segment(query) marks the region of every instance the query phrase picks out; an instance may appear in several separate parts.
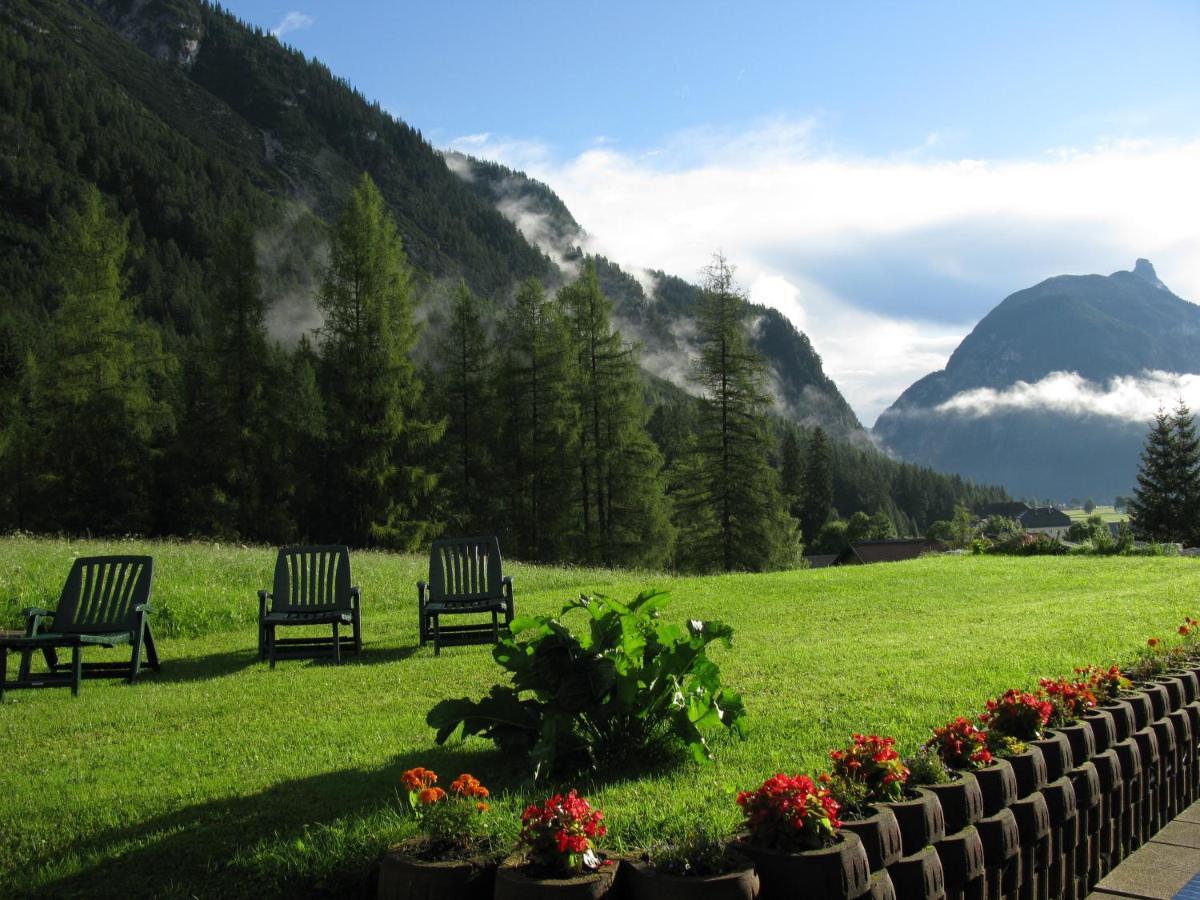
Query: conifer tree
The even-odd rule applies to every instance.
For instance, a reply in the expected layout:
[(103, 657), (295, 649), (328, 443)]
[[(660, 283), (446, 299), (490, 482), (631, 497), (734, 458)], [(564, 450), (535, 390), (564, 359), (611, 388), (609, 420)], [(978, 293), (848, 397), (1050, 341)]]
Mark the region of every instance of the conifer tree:
[[(791, 515), (798, 520), (802, 520), (802, 511), (804, 495), (804, 473), (801, 448), (797, 430), (793, 427), (786, 427), (780, 449), (780, 488)], [(815, 533), (803, 532), (806, 539), (815, 538)]]
[(447, 429), (441, 446), (446, 467), (442, 484), (449, 494), (449, 517), (458, 532), (472, 534), (493, 530), (492, 505), (496, 498), (489, 476), (492, 470), (491, 450), (497, 418), (493, 353), (479, 301), (461, 279), (450, 310), (448, 323), (438, 343), (438, 356), (443, 368), (439, 379), (440, 411), (447, 421)]
[(505, 544), (517, 558), (547, 561), (571, 558), (577, 535), (574, 488), (579, 439), (579, 415), (570, 395), (571, 358), (568, 327), (559, 305), (546, 297), (541, 283), (533, 277), (522, 284), (499, 326), (504, 354), (501, 366), (500, 408), (504, 410), (499, 456), (505, 461), (503, 474), (506, 514), (503, 518)]
[(1172, 418), (1172, 431), (1174, 462), (1173, 468), (1176, 496), (1176, 540), (1187, 546), (1200, 546), (1200, 440), (1197, 436), (1194, 417), (1185, 403), (1180, 399)]
[[(768, 400), (764, 362), (751, 346), (744, 322), (746, 301), (734, 285), (732, 268), (719, 254), (707, 269), (702, 304), (698, 317), (700, 353), (694, 377), (703, 392), (693, 480), (679, 493), (677, 522), (680, 528), (680, 559), (691, 566), (726, 570), (761, 570), (794, 564), (800, 552), (796, 523), (787, 512), (778, 487), (778, 475), (769, 463), (770, 438), (767, 423)], [(711, 508), (711, 521), (700, 511)]]
[(158, 331), (136, 320), (133, 300), (126, 294), (123, 270), (127, 244), (125, 223), (110, 215), (97, 188), (88, 185), (80, 209), (69, 213), (59, 236), (57, 260), (61, 298), (51, 324), (45, 362), (39, 367), (38, 404), (33, 412), (43, 457), (38, 461), (43, 479), (42, 507), (55, 516), (47, 527), (103, 533), (144, 532), (151, 527), (150, 470), (157, 436), (174, 426), (171, 411), (161, 397), (162, 383), (174, 363), (163, 351)]
[(1178, 462), (1172, 416), (1160, 408), (1147, 435), (1137, 476), (1137, 485), (1128, 508), (1135, 533), (1140, 540), (1163, 542), (1176, 540), (1178, 523), (1175, 468)]
[(326, 496), (324, 503), (328, 538), (357, 545), (380, 544), (408, 549), (417, 547), (433, 530), (433, 524), (422, 516), (422, 505), (436, 484), (436, 476), (417, 463), (418, 452), (439, 438), (444, 424), (422, 420), (415, 415), (423, 390), (410, 355), (419, 333), (413, 318), (410, 272), (395, 224), (375, 183), (364, 173), (332, 228), (330, 258), (317, 301), (326, 318), (322, 329), (321, 364), (327, 417)]
[(583, 559), (605, 565), (657, 567), (667, 558), (673, 536), (661, 477), (662, 457), (645, 430), (648, 415), (641, 386), (635, 347), (625, 344), (611, 323), (612, 303), (600, 288), (593, 259), (588, 261), (581, 279), (559, 291), (559, 303), (563, 306), (570, 330), (574, 364), (572, 384), (574, 399), (580, 415), (579, 488)]
[(828, 437), (822, 428), (818, 427), (813, 430), (808, 442), (804, 471), (804, 484), (800, 518), (802, 534), (816, 536), (829, 517), (833, 507), (834, 487), (832, 450)]

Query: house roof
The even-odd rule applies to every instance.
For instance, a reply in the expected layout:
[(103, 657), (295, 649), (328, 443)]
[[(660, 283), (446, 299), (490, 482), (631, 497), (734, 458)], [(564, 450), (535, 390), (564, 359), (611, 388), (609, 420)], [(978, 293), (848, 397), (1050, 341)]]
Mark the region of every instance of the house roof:
[(945, 545), (938, 541), (925, 538), (897, 539), (866, 541), (857, 541), (844, 549), (837, 559), (836, 564), (841, 565), (859, 563), (891, 562), (915, 559), (926, 553), (940, 552), (945, 550)]
[(1052, 507), (1042, 507), (1029, 510), (1018, 517), (1020, 524), (1027, 529), (1040, 528), (1071, 527), (1072, 522), (1071, 518), (1061, 511)]
[(991, 503), (984, 505), (978, 514), (983, 518), (988, 518), (994, 516), (1000, 516), (1008, 518), (1016, 518), (1031, 509), (1026, 503), (1018, 501), (1009, 501)]
[(807, 555), (803, 558), (808, 561), (810, 568), (817, 569), (832, 566), (837, 558), (838, 554), (817, 554), (815, 555)]

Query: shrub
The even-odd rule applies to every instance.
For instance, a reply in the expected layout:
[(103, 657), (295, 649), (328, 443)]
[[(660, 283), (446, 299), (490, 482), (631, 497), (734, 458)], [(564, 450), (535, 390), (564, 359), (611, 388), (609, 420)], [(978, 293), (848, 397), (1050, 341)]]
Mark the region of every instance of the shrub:
[(945, 725), (933, 728), (933, 735), (924, 745), (925, 750), (934, 752), (946, 766), (952, 769), (972, 769), (981, 768), (991, 764), (993, 760), (988, 743), (987, 734), (968, 718), (958, 717)]
[(905, 764), (909, 771), (908, 783), (920, 786), (929, 785), (945, 784), (951, 780), (949, 772), (946, 764), (939, 755), (931, 750), (923, 750), (915, 755), (906, 759)]
[(986, 724), (988, 732), (1022, 741), (1039, 740), (1052, 712), (1052, 706), (1049, 701), (1030, 693), (1009, 689), (1000, 698), (987, 700), (987, 711), (980, 716), (980, 721)]
[(587, 800), (572, 790), (565, 796), (557, 793), (540, 804), (531, 804), (522, 815), (522, 828), (519, 841), (527, 850), (529, 866), (547, 873), (567, 876), (595, 870), (605, 864), (596, 853), (595, 840), (605, 836), (606, 828), (602, 823), (603, 815), (599, 810), (593, 810)]
[(838, 817), (839, 805), (826, 787), (819, 786), (807, 775), (788, 776), (780, 773), (769, 778), (756, 791), (738, 793), (737, 802), (742, 809), (751, 842), (762, 847), (788, 852), (824, 847), (832, 843), (841, 824)]
[(1096, 706), (1096, 697), (1088, 683), (1079, 681), (1073, 682), (1066, 678), (1060, 678), (1055, 680), (1042, 678), (1038, 682), (1052, 706), (1051, 714), (1048, 723), (1052, 728), (1073, 724), (1090, 709)]
[(1131, 678), (1135, 681), (1144, 681), (1165, 673), (1173, 665), (1173, 654), (1167, 647), (1163, 640), (1157, 637), (1150, 637), (1126, 670)]
[(903, 797), (909, 773), (895, 748), (895, 738), (869, 735), (852, 734), (851, 744), (847, 748), (831, 750), (832, 772), (833, 777), (862, 784), (866, 789), (865, 799), (868, 803), (882, 801), (900, 801)]
[(556, 617), (544, 616), (517, 619), (512, 624), (513, 637), (503, 639), (493, 651), (494, 658), (511, 673), (511, 686), (497, 685), (482, 700), (456, 699), (439, 702), (426, 717), (441, 744), (460, 728), (464, 736), (479, 734), (495, 741), (507, 754), (532, 760), (535, 776), (645, 759), (682, 743), (699, 762), (712, 758), (707, 736), (730, 731), (743, 737), (744, 709), (740, 696), (722, 687), (719, 668), (707, 655), (707, 647), (716, 640), (731, 648), (733, 629), (723, 623), (692, 620), (681, 626), (659, 619), (666, 594), (646, 590), (627, 604), (604, 596), (583, 597), (564, 606), (560, 615), (576, 612), (588, 615), (588, 629), (578, 637)]

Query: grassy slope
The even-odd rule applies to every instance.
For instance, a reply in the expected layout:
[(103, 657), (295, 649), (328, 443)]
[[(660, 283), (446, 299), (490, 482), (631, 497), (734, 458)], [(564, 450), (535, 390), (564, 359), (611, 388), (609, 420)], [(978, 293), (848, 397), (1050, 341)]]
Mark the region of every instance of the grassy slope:
[[(148, 548), (156, 556), (156, 601), (175, 636), (160, 641), (165, 670), (137, 685), (90, 681), (76, 701), (65, 690), (10, 693), (0, 712), (0, 894), (230, 896), (323, 889), (331, 895), (362, 889), (372, 858), (410, 827), (393, 809), (399, 772), (417, 763), (429, 765), (448, 777), (470, 770), (501, 791), (498, 814), (509, 829), (531, 790), (486, 741), (435, 749), (423, 715), (441, 697), (482, 694), (499, 674), (485, 647), (451, 648), (438, 659), (416, 645), (415, 582), (425, 564), (418, 558), (356, 552), (353, 561), (364, 595), (366, 653), (361, 663), (282, 662), (273, 674), (255, 660), (254, 589), (267, 584), (274, 557), (267, 549), (160, 543)], [(516, 565), (518, 612), (548, 611), (583, 588), (625, 596), (650, 583), (672, 589), (671, 617), (725, 617), (737, 630), (734, 652), (718, 651), (727, 682), (744, 693), (754, 729), (748, 741), (719, 746), (718, 762), (584, 785), (607, 812), (615, 844), (635, 845), (685, 820), (707, 820), (731, 828), (737, 823), (732, 793), (775, 771), (821, 767), (827, 749), (858, 729), (896, 734), (906, 750), (914, 749), (932, 724), (979, 707), (986, 696), (1081, 663), (1113, 659), (1196, 611), (1194, 562), (1185, 559), (999, 558), (964, 557), (795, 573), (679, 579)], [(53, 601), (73, 552), (100, 552), (112, 546), (14, 538), (0, 541), (0, 597), (20, 594), (23, 602)], [(3, 626), (17, 625), (9, 606)]]
[(1126, 513), (1118, 512), (1110, 505), (1096, 505), (1094, 513), (1089, 514), (1082, 508), (1064, 508), (1063, 512), (1071, 518), (1073, 522), (1078, 521), (1085, 521), (1091, 514), (1099, 514), (1105, 523), (1125, 521), (1128, 517)]

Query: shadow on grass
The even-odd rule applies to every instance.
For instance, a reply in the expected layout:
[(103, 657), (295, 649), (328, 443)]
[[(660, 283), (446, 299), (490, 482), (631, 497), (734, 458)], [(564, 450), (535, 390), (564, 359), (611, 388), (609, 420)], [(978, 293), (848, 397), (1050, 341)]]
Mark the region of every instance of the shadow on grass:
[[(230, 897), (253, 896), (318, 897), (366, 897), (375, 865), (389, 834), (344, 839), (356, 819), (396, 808), (401, 772), (420, 764), (441, 773), (482, 772), (505, 767), (494, 751), (464, 751), (453, 748), (432, 748), (395, 757), (383, 770), (345, 769), (305, 778), (281, 782), (255, 794), (195, 804), (126, 827), (109, 829), (70, 845), (70, 856), (86, 861), (100, 855), (100, 861), (86, 862), (76, 873), (43, 882), (30, 895), (42, 897)], [(321, 826), (328, 826), (330, 846), (314, 861), (306, 849)], [(239, 850), (247, 855), (234, 859)]]
[(201, 681), (224, 677), (235, 674), (257, 663), (257, 652), (252, 648), (246, 650), (176, 658), (166, 657), (161, 659), (161, 672), (155, 673), (143, 669), (145, 680), (164, 683), (173, 683)]

